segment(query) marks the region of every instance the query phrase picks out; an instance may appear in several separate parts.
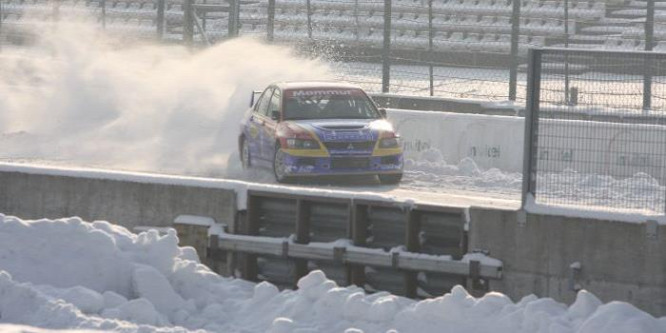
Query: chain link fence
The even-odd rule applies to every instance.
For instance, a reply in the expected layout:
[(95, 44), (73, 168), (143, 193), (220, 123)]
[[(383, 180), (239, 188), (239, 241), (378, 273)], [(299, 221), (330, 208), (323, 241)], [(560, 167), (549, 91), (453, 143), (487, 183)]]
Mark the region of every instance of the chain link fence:
[[(72, 15), (89, 17), (110, 33), (123, 38), (155, 39), (190, 44), (207, 44), (238, 36), (255, 36), (279, 43), (294, 45), (304, 53), (332, 60), (340, 78), (360, 84), (374, 92), (500, 101), (514, 100), (522, 104), (526, 99), (526, 57), (528, 48), (541, 47), (600, 48), (615, 50), (666, 50), (666, 2), (655, 0), (429, 0), (111, 0), (0, 0), (0, 43), (25, 43), (30, 38), (23, 27), (40, 25)], [(569, 67), (574, 71), (586, 64), (571, 59)]]
[[(532, 50), (531, 58), (528, 108), (525, 159), (524, 202), (529, 202), (532, 195), (538, 204), (596, 207), (606, 210), (632, 210), (662, 215), (666, 212), (666, 54), (643, 52), (618, 52), (558, 50)], [(565, 71), (565, 65), (570, 58), (588, 64), (587, 70), (574, 73)]]

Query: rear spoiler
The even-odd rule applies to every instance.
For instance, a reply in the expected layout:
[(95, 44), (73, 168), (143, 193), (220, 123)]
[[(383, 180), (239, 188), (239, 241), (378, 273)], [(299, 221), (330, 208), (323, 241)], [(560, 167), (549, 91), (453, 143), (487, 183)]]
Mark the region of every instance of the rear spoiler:
[(251, 95), (250, 107), (253, 107), (255, 105), (256, 99), (257, 96), (262, 94), (262, 91), (253, 91)]

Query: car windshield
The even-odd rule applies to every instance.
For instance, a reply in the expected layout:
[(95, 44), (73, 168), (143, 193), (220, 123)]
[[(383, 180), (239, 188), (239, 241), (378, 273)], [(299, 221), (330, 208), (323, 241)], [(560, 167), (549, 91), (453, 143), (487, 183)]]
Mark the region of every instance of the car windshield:
[(285, 95), (284, 112), (284, 120), (290, 120), (321, 119), (376, 119), (381, 117), (372, 103), (366, 95), (359, 89), (302, 89), (298, 90), (288, 90)]

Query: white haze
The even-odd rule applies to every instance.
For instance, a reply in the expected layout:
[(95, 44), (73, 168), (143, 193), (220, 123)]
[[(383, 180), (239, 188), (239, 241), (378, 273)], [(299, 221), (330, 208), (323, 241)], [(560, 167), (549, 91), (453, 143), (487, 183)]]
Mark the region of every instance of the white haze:
[(100, 32), (94, 24), (72, 23), (40, 30), (39, 38), (33, 47), (0, 53), (0, 160), (46, 160), (76, 165), (206, 175), (225, 175), (229, 155), (235, 151), (240, 118), (248, 106), (252, 90), (260, 90), (272, 81), (310, 79), (328, 79), (331, 75), (328, 66), (318, 61), (295, 57), (289, 49), (265, 44), (253, 39), (236, 39), (202, 50), (192, 52), (180, 46), (136, 44), (126, 46)]

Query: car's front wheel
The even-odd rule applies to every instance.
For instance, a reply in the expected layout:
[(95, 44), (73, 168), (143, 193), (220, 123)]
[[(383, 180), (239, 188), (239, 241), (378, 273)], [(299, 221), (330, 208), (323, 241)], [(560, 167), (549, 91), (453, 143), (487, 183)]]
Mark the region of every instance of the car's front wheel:
[(244, 137), (243, 139), (241, 139), (240, 151), (240, 155), (242, 167), (245, 170), (249, 169), (251, 165), (251, 159), (249, 147)]
[(284, 183), (288, 182), (292, 179), (287, 176), (285, 160), (286, 154), (282, 149), (279, 143), (276, 143), (273, 161), (273, 169), (275, 178), (278, 183)]
[(396, 173), (398, 174), (379, 174), (378, 177), (381, 183), (384, 184), (389, 185), (393, 185), (398, 184), (401, 180), (404, 174), (400, 173)]

